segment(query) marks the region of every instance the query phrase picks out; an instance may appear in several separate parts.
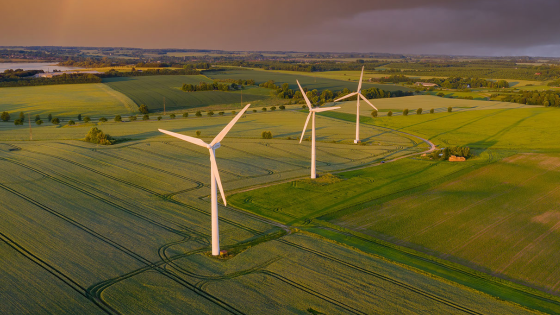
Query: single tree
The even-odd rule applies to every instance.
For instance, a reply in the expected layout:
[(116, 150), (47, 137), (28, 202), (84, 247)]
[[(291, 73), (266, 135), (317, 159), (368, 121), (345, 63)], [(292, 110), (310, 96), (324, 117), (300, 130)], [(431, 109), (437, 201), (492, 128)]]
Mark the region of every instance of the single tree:
[(162, 116), (158, 116), (157, 119), (159, 122), (162, 118)]
[(40, 119), (38, 120), (37, 120), (34, 122), (38, 125), (40, 125), (44, 122)]
[(96, 127), (93, 127), (88, 133), (85, 138), (85, 141), (97, 144), (107, 145), (111, 145), (116, 141), (112, 137), (104, 133)]
[(434, 113), (434, 109), (432, 109), (434, 108), (430, 109), (430, 114), (433, 114)]
[(8, 112), (4, 111), (0, 116), (0, 117), (2, 120), (2, 121), (6, 122), (10, 120), (10, 116)]
[(53, 117), (52, 118), (52, 114), (49, 113), (48, 117), (47, 118), (48, 121), (52, 121)]
[(221, 110), (218, 114), (221, 116), (223, 116), (225, 113), (222, 111)]
[(197, 130), (196, 132), (196, 136), (199, 137), (200, 137), (201, 133), (201, 131)]
[(84, 122), (87, 123), (91, 121), (91, 118), (89, 116), (85, 116), (83, 119)]
[(35, 121), (37, 121), (41, 119), (40, 117), (41, 116), (37, 114), (35, 117)]
[(416, 112), (418, 114), (416, 115), (421, 115), (422, 113), (422, 108), (418, 108)]
[(51, 122), (53, 124), (58, 125), (60, 123), (60, 119), (56, 117), (52, 119)]
[(272, 133), (269, 131), (263, 131), (261, 135), (262, 139), (272, 139)]
[(378, 116), (378, 111), (376, 110), (372, 110), (371, 115), (373, 118), (377, 118)]
[(73, 126), (71, 125), (75, 125), (75, 122), (73, 120), (69, 120), (68, 123), (68, 125)]
[(130, 122), (135, 121), (137, 120), (137, 116), (136, 115), (133, 115), (129, 116), (129, 121), (132, 121)]
[(195, 114), (195, 116), (199, 117), (203, 116), (202, 115), (201, 111), (197, 111)]
[(177, 116), (173, 113), (171, 114), (170, 115), (170, 119), (175, 119), (176, 117)]
[(19, 121), (20, 119), (23, 123), (25, 120), (25, 114), (22, 112), (20, 112), (19, 115)]
[(448, 112), (452, 112), (452, 107), (448, 107)]
[(409, 112), (409, 110), (408, 109), (404, 109), (403, 112), (403, 116), (407, 116)]
[(285, 106), (284, 105), (280, 105), (279, 108), (281, 110), (285, 110)]
[(230, 113), (232, 113), (232, 115), (236, 115), (236, 111), (234, 110)]
[(80, 114), (78, 114), (77, 119), (78, 121), (82, 121), (82, 115)]
[(15, 119), (14, 121), (14, 125), (23, 125), (23, 121), (20, 119)]
[(264, 106), (262, 109), (263, 112), (266, 112), (267, 110), (266, 106), (265, 108)]
[(182, 114), (182, 117), (186, 118), (190, 115), (189, 114), (185, 112), (185, 113)]
[(273, 105), (270, 109), (272, 110), (270, 111), (275, 111), (276, 109), (275, 105), (274, 107)]
[(391, 117), (393, 113), (391, 112), (393, 111), (388, 111), (387, 116), (390, 117)]
[(258, 111), (255, 109), (253, 109), (253, 112), (256, 113)]
[(214, 111), (210, 110), (207, 112), (207, 115), (211, 117), (212, 116), (214, 115)]
[(149, 120), (150, 118), (148, 114), (143, 115), (143, 118), (141, 118), (145, 121)]
[(140, 113), (144, 114), (148, 114), (149, 112), (148, 107), (146, 105), (142, 104), (143, 105), (140, 105), (139, 109)]
[(114, 117), (114, 121), (117, 122), (122, 122), (122, 119), (121, 115), (117, 115)]
[(107, 122), (107, 119), (105, 117), (101, 117), (100, 119), (99, 117), (99, 122)]
[(442, 97), (446, 96), (445, 95), (443, 92), (439, 92), (438, 94), (437, 92), (437, 96)]

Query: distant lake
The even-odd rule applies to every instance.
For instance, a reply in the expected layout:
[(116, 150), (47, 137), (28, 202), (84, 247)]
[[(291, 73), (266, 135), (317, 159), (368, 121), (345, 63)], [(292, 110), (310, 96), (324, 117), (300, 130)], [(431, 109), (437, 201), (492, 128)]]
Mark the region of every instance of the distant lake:
[(13, 69), (13, 70), (17, 69), (30, 70), (40, 70), (52, 72), (54, 69), (62, 71), (81, 69), (76, 67), (56, 66), (54, 62), (52, 63), (0, 63), (0, 72), (3, 72), (8, 69)]

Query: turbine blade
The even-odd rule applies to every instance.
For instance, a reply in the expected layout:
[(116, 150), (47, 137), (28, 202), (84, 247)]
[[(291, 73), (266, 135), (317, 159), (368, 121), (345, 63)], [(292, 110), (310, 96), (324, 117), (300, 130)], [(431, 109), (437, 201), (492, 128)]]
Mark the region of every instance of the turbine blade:
[(338, 102), (336, 101), (342, 100), (353, 96), (359, 93), (355, 92), (354, 92), (349, 94), (348, 94), (344, 96), (334, 100), (334, 102)]
[(222, 131), (214, 138), (210, 144), (210, 146), (214, 146), (214, 145), (222, 140), (233, 126), (240, 118), (243, 115), (250, 105), (251, 104), (248, 104), (238, 113)]
[(362, 82), (364, 70), (365, 65), (364, 67), (363, 65), (360, 78), (358, 87), (357, 92), (360, 92), (361, 90)]
[(297, 83), (304, 98), (309, 109), (311, 110), (312, 108), (312, 106), (309, 100), (306, 95), (306, 94), (300, 84), (298, 80), (296, 80)]
[(318, 108), (311, 110), (314, 112), (321, 112), (333, 110), (335, 110), (341, 108), (337, 106), (338, 107), (332, 107)]
[(368, 101), (370, 100), (366, 100), (368, 99), (360, 93), (359, 95), (362, 99), (376, 110), (378, 110), (373, 104)]
[(313, 112), (311, 110), (307, 117), (303, 130), (300, 140), (299, 144), (300, 143), (301, 143), (307, 127), (308, 123)]
[(220, 190), (220, 194), (225, 205), (227, 206), (227, 204), (225, 196), (220, 177), (216, 162), (215, 155), (213, 149), (209, 149), (210, 153), (210, 157), (211, 165), (212, 170), (219, 189)]
[(207, 148), (209, 146), (203, 140), (196, 138), (188, 136), (173, 132), (167, 131), (166, 130), (158, 129), (161, 132), (172, 136), (191, 143)]

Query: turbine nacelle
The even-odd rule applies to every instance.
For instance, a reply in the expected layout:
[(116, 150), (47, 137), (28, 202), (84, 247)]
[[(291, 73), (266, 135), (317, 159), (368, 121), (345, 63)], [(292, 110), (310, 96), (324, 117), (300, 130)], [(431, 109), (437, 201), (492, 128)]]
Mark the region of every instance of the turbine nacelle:
[(221, 147), (221, 146), (220, 142), (218, 142), (212, 146), (209, 144), (207, 145), (208, 149), (213, 149), (215, 150)]

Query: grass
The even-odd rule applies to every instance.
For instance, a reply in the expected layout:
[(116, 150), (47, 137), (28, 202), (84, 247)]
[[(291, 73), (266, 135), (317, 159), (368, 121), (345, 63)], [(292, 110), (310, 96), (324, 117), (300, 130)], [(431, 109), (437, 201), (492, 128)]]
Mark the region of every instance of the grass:
[(377, 202), (371, 206), (363, 205), (353, 211), (347, 210), (327, 218), (334, 224), (424, 251), (445, 259), (466, 264), (476, 269), (509, 279), (513, 279), (547, 291), (557, 293), (560, 276), (557, 271), (558, 254), (555, 234), (560, 221), (560, 213), (554, 209), (559, 201), (557, 169), (560, 165), (560, 157), (556, 154), (519, 154), (474, 171), (463, 177), (437, 185), (431, 189), (384, 202)]
[(0, 88), (0, 106), (3, 111), (7, 111), (12, 114), (12, 121), (19, 112), (30, 113), (33, 119), (35, 115), (40, 114), (44, 122), (50, 112), (54, 116), (59, 116), (72, 117), (74, 120), (78, 114), (94, 116), (101, 114), (108, 115), (112, 115), (136, 112), (138, 108), (131, 99), (103, 84), (70, 84), (64, 85)]
[[(210, 186), (208, 151), (161, 134), (155, 130), (162, 128), (190, 135), (200, 129), (204, 141), (212, 139), (232, 117), (223, 116), (142, 122), (99, 124), (100, 129), (114, 136), (133, 139), (115, 146), (98, 146), (75, 140), (85, 135), (84, 128), (57, 128), (45, 126), (34, 129), (34, 141), (25, 141), (27, 130), (9, 123), (0, 123), (0, 166), (0, 196), (2, 200), (0, 232), (13, 240), (0, 242), (3, 260), (0, 264), (0, 281), (10, 284), (21, 281), (8, 289), (9, 301), (0, 306), (3, 313), (44, 311), (40, 306), (59, 313), (91, 312), (109, 310), (125, 313), (155, 312), (168, 315), (183, 312), (186, 304), (195, 313), (255, 313), (276, 312), (305, 314), (309, 308), (324, 313), (394, 313), (413, 314), (419, 311), (454, 313), (467, 311), (495, 314), (530, 314), (525, 309), (367, 253), (308, 234), (302, 233), (235, 208), (220, 206), (220, 227), (221, 245), (236, 252), (232, 258), (221, 260), (208, 257), (210, 232), (209, 201)], [(221, 177), (227, 192), (308, 175), (309, 143), (298, 144), (287, 136), (297, 137), (307, 114), (297, 111), (249, 113), (237, 123), (216, 154)], [(323, 173), (362, 165), (407, 151), (423, 150), (416, 140), (372, 126), (363, 126), (363, 132), (375, 138), (366, 146), (350, 145), (353, 123), (319, 116), (317, 122), (319, 141), (317, 145), (319, 171)], [(259, 139), (263, 129), (271, 130), (275, 138), (268, 140)], [(26, 253), (22, 257), (6, 245), (9, 241)], [(332, 178), (326, 185), (349, 182)]]
[[(357, 80), (352, 81), (319, 77), (312, 77), (310, 73), (304, 73), (284, 71), (283, 72), (262, 70), (258, 69), (241, 69), (232, 67), (231, 70), (223, 71), (204, 71), (205, 75), (212, 79), (254, 79), (257, 84), (259, 84), (273, 79), (278, 86), (288, 82), (290, 89), (297, 90), (299, 89), (296, 82), (297, 79), (302, 86), (311, 90), (316, 89), (320, 91), (327, 89), (334, 91), (340, 91), (347, 88), (353, 92), (357, 87)], [(400, 86), (385, 84), (374, 84), (363, 82), (362, 89), (373, 87), (389, 91), (393, 91), (397, 90), (408, 91), (413, 89)]]
[[(237, 93), (218, 91), (185, 92), (180, 89), (184, 83), (197, 85), (201, 82), (213, 82), (205, 76), (199, 75), (186, 76), (172, 75), (169, 76), (155, 76), (133, 77), (114, 78), (104, 79), (104, 83), (113, 89), (126, 95), (138, 105), (144, 104), (152, 111), (163, 111), (163, 107), (164, 97), (167, 111), (181, 110), (190, 109), (212, 105), (223, 105), (240, 104), (240, 95)], [(269, 96), (261, 95), (249, 92), (243, 95), (243, 102), (250, 102), (269, 98)]]
[[(400, 112), (404, 109), (409, 109), (409, 115), (416, 115), (416, 109), (421, 108), (423, 109), (422, 115), (429, 115), (429, 111), (433, 108), (435, 113), (442, 113), (447, 112), (448, 107), (452, 107), (454, 112), (473, 110), (528, 108), (538, 108), (541, 106), (524, 105), (506, 102), (471, 100), (444, 98), (431, 95), (418, 95), (414, 96), (393, 98), (375, 99), (369, 101), (379, 109), (378, 117), (384, 117), (389, 110), (393, 111), (394, 117), (396, 112)], [(342, 112), (356, 115), (356, 101), (347, 101), (329, 105), (341, 106), (342, 108), (335, 113)], [(370, 117), (373, 108), (361, 101), (360, 104), (360, 115)]]

